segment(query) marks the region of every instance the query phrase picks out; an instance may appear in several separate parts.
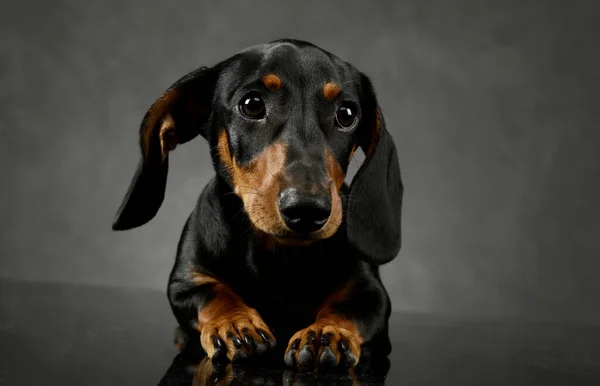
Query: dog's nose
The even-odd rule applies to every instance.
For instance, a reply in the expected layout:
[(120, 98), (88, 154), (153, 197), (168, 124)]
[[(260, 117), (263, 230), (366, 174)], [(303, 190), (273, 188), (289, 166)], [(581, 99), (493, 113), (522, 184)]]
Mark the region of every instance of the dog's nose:
[(280, 212), (286, 224), (292, 231), (305, 233), (314, 232), (322, 228), (329, 218), (331, 211), (331, 198), (329, 194), (314, 194), (304, 193), (295, 188), (287, 188), (280, 192), (278, 200), (278, 204)]

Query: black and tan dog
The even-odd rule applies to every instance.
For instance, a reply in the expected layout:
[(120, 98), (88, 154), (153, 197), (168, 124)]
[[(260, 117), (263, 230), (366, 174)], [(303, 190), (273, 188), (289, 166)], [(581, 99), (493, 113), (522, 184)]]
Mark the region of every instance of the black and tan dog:
[[(191, 343), (198, 342), (209, 358), (235, 361), (275, 354), (287, 365), (299, 369), (352, 368), (364, 357), (389, 354), (391, 348), (388, 336), (390, 301), (380, 279), (378, 266), (394, 259), (401, 247), (401, 209), (403, 190), (397, 154), (369, 79), (350, 64), (310, 43), (286, 39), (249, 48), (213, 66), (199, 68), (177, 81), (148, 110), (139, 129), (142, 158), (112, 228), (119, 231), (141, 226), (156, 216), (165, 194), (169, 151), (201, 134), (209, 143), (216, 175), (203, 190), (184, 227), (168, 287), (168, 298), (179, 325)], [(365, 159), (348, 188), (344, 182), (349, 163), (358, 147), (364, 151)]]

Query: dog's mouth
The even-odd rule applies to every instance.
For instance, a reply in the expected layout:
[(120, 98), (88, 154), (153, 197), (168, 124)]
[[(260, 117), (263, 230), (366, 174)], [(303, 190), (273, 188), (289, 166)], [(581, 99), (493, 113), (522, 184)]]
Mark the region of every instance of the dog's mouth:
[(270, 238), (272, 242), (278, 246), (307, 246), (312, 244), (314, 242), (319, 240), (314, 238), (309, 237), (295, 236), (291, 236), (271, 236)]
[(280, 232), (275, 234), (271, 233), (267, 233), (259, 231), (260, 237), (266, 245), (272, 249), (275, 247), (299, 247), (308, 246), (320, 240), (330, 237), (330, 235), (320, 236), (318, 232), (308, 233)]

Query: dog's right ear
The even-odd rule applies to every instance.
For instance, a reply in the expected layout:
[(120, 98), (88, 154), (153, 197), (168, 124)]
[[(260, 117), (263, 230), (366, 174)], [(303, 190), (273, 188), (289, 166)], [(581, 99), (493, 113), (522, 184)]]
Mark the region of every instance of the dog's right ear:
[(218, 65), (210, 68), (202, 67), (181, 78), (165, 91), (149, 109), (143, 118), (139, 132), (139, 139), (142, 155), (128, 190), (118, 211), (112, 226), (112, 230), (127, 230), (143, 225), (152, 219), (158, 211), (164, 199), (168, 170), (168, 153), (178, 145), (189, 141), (199, 134), (205, 137), (211, 114), (213, 95), (220, 70)]

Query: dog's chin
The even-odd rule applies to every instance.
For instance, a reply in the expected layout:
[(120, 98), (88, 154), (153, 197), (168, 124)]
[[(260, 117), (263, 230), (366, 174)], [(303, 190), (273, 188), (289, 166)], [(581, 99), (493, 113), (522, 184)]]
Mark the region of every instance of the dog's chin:
[(295, 237), (291, 236), (289, 237), (272, 237), (275, 243), (280, 246), (293, 246), (297, 247), (302, 246), (306, 246), (310, 245), (319, 239), (304, 237), (299, 236)]
[(308, 246), (316, 242), (330, 238), (336, 232), (329, 232), (325, 233), (321, 230), (310, 233), (299, 233), (293, 232), (287, 229), (283, 229), (278, 232), (266, 232), (257, 228), (257, 233), (264, 243), (270, 249), (274, 249), (278, 247), (297, 247)]

